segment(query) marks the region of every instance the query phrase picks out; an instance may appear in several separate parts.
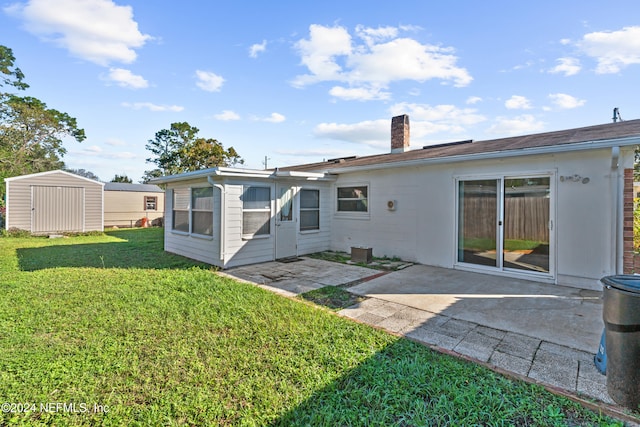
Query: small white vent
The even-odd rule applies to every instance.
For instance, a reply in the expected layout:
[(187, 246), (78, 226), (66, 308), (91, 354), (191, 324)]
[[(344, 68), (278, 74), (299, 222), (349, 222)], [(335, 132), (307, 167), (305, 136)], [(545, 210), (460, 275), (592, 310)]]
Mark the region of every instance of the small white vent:
[(397, 207), (397, 201), (395, 200), (391, 200), (387, 201), (387, 209), (390, 211), (395, 211)]

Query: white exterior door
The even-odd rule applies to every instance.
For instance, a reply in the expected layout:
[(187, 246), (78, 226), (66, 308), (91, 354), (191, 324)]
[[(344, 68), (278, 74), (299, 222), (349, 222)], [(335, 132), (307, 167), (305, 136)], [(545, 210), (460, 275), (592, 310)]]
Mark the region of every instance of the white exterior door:
[(276, 188), (277, 201), (276, 222), (275, 220), (276, 230), (276, 259), (292, 257), (297, 255), (297, 234), (296, 226), (297, 220), (294, 201), (295, 197), (295, 188), (284, 185), (278, 185)]
[(554, 251), (553, 181), (551, 175), (532, 175), (517, 176), (479, 177), (458, 180), (457, 263), (509, 272), (542, 276), (551, 279), (555, 278)]

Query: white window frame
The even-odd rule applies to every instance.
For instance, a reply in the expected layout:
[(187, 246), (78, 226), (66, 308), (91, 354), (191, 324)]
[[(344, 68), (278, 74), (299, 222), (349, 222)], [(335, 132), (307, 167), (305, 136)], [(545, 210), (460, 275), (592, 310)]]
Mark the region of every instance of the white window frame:
[[(190, 210), (191, 206), (191, 188), (175, 188), (171, 190), (171, 203), (172, 201), (171, 210), (171, 231), (174, 233), (187, 235), (190, 234), (191, 228)], [(176, 223), (175, 218), (175, 211), (180, 212), (187, 212), (187, 230), (183, 230), (175, 228)], [(188, 193), (188, 199), (189, 201), (186, 209), (176, 209), (176, 192), (184, 192)]]
[[(268, 189), (269, 193), (268, 201), (266, 200), (268, 206), (263, 208), (245, 208), (244, 204), (246, 201), (242, 200), (242, 239), (246, 240), (251, 239), (269, 238), (272, 233), (272, 226), (271, 222), (273, 214), (272, 209), (272, 197), (273, 189), (271, 185), (267, 185), (246, 184), (242, 186), (244, 194), (248, 188), (259, 188)], [(267, 233), (245, 233), (244, 227), (245, 213), (258, 213), (260, 212), (268, 212), (269, 219), (267, 223), (269, 229)]]
[[(213, 187), (209, 186), (205, 186), (203, 187), (195, 187), (191, 188), (190, 208), (190, 230), (192, 235), (211, 237), (213, 237), (213, 210)], [(194, 220), (194, 214), (203, 213), (211, 213), (211, 234), (205, 233), (198, 233), (193, 230), (195, 221)], [(211, 210), (207, 209), (196, 209), (194, 206), (194, 190), (200, 190), (203, 189), (207, 189), (211, 191)]]
[[(213, 196), (213, 190), (212, 193), (212, 207), (211, 211), (212, 215), (212, 234), (204, 234), (193, 232), (193, 213), (208, 211), (209, 210), (193, 209), (193, 189), (209, 188), (213, 188), (209, 186), (198, 186), (200, 187), (177, 188), (171, 189), (171, 233), (194, 237), (205, 239), (213, 239), (214, 230), (215, 226), (213, 224), (214, 215)], [(188, 231), (180, 230), (175, 228), (175, 211), (182, 212), (186, 212), (188, 216), (187, 220), (188, 224)], [(176, 191), (181, 192), (188, 193), (188, 208), (175, 210), (175, 197)]]
[[(321, 190), (317, 188), (301, 188), (299, 198), (299, 219), (299, 232), (303, 234), (310, 233), (315, 233), (320, 231), (321, 215)], [(304, 208), (302, 204), (302, 191), (312, 191), (317, 192), (318, 196), (318, 208)], [(302, 229), (302, 212), (309, 212), (311, 211), (317, 211), (318, 215), (318, 220), (316, 228)]]
[[(371, 214), (371, 186), (369, 182), (346, 182), (344, 183), (336, 184), (334, 188), (334, 203), (335, 201), (334, 215), (338, 217), (357, 219), (369, 219)], [(366, 211), (344, 211), (339, 210), (339, 199), (338, 197), (340, 188), (354, 188), (356, 187), (366, 187), (367, 191), (366, 203), (367, 209)]]

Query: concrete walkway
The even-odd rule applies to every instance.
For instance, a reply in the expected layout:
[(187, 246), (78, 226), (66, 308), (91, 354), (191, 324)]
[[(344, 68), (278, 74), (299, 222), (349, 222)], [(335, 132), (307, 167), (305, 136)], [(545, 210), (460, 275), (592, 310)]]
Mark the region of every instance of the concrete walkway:
[(603, 328), (601, 292), (592, 291), (463, 271), (418, 265), (387, 273), (365, 268), (306, 258), (297, 262), (285, 263), (273, 262), (230, 269), (223, 274), (245, 280), (289, 296), (330, 285), (341, 285), (350, 292), (367, 297), (363, 302), (342, 310), (338, 314), (390, 331), (411, 339), (485, 364), (572, 394), (614, 404), (606, 390), (606, 377), (598, 372), (593, 361)]

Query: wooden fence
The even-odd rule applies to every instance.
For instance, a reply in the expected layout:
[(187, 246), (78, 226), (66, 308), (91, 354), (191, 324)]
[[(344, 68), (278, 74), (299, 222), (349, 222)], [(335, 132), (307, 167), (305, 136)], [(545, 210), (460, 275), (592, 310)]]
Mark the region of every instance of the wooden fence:
[[(535, 197), (528, 197), (507, 197), (504, 202), (505, 215), (504, 232), (505, 239), (526, 240), (549, 242), (549, 198)], [(466, 196), (464, 200), (462, 224), (464, 238), (484, 238), (495, 239), (497, 219), (495, 198)]]

